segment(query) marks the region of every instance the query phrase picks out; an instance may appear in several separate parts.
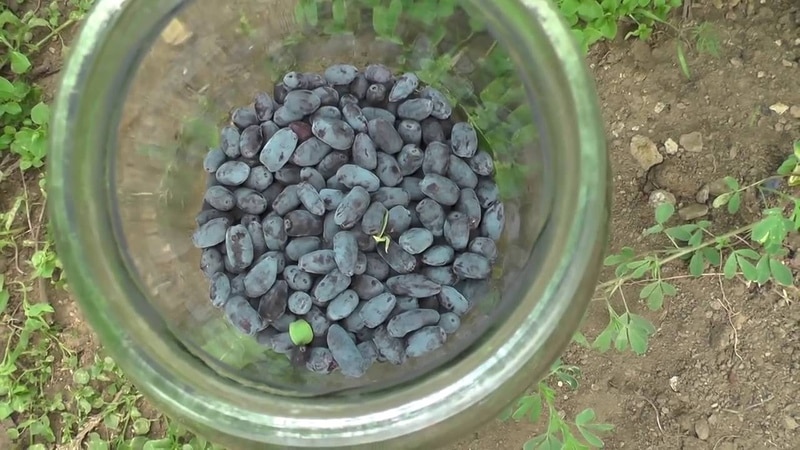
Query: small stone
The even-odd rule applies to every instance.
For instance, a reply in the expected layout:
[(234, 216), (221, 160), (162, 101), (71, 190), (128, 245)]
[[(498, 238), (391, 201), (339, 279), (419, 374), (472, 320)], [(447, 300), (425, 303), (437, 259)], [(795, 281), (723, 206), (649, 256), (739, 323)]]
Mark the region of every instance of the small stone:
[(708, 214), (709, 209), (707, 205), (697, 203), (693, 203), (679, 209), (678, 212), (679, 217), (685, 221), (693, 220), (704, 216)]
[(162, 40), (170, 45), (178, 46), (189, 40), (193, 35), (192, 31), (188, 29), (184, 23), (177, 19), (172, 19), (164, 30), (162, 31), (161, 36)]
[(786, 105), (780, 102), (770, 105), (769, 109), (779, 115), (783, 115), (788, 109), (789, 111), (789, 106)]
[(789, 60), (785, 59), (782, 60), (782, 65), (785, 67), (789, 68), (794, 67), (795, 63)]
[(764, 71), (758, 71), (757, 74), (757, 78), (764, 78), (766, 76), (766, 72)]
[(669, 385), (671, 389), (675, 392), (678, 392), (679, 383), (680, 379), (678, 376), (672, 376), (669, 380)]
[(740, 68), (743, 67), (743, 62), (740, 58), (736, 58), (736, 57), (730, 60), (731, 65), (736, 68)]
[(649, 204), (654, 207), (656, 207), (662, 204), (667, 203), (675, 205), (676, 201), (676, 197), (671, 193), (663, 189), (659, 189), (652, 191), (649, 197)]
[(792, 417), (787, 415), (785, 416), (784, 417), (784, 424), (785, 428), (789, 431), (793, 431), (800, 427), (800, 424)]
[(709, 185), (705, 183), (697, 193), (695, 197), (695, 198), (698, 204), (699, 203), (703, 204), (707, 202), (709, 198), (710, 194), (709, 189)]
[(680, 136), (679, 140), (680, 144), (686, 151), (696, 153), (701, 152), (703, 148), (703, 143), (702, 134), (699, 132), (693, 132)]
[(636, 160), (644, 170), (648, 170), (653, 166), (662, 162), (663, 162), (663, 156), (659, 153), (656, 145), (652, 140), (645, 136), (637, 135), (632, 138), (630, 145), (630, 153)]
[(669, 155), (674, 155), (678, 153), (679, 147), (678, 143), (677, 143), (671, 138), (670, 138), (666, 140), (664, 144), (665, 148), (665, 152)]
[(708, 423), (706, 419), (701, 419), (696, 422), (694, 426), (696, 435), (699, 439), (704, 441), (708, 439), (710, 435), (710, 428)]
[(654, 108), (654, 112), (657, 114), (659, 114), (665, 110), (666, 108), (666, 104), (662, 102), (657, 102)]
[(793, 118), (800, 119), (800, 105), (794, 105), (789, 109), (790, 114)]

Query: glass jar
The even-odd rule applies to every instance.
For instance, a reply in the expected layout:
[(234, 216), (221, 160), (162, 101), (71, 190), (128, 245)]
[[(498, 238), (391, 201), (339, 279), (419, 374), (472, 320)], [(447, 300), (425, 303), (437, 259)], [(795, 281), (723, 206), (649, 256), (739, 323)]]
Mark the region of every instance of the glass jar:
[[(57, 247), (76, 299), (107, 351), (155, 405), (209, 439), (232, 448), (435, 448), (490, 420), (549, 368), (579, 325), (597, 279), (607, 232), (610, 184), (604, 137), (594, 86), (580, 52), (556, 7), (549, 1), (513, 0), (430, 1), (310, 0), (99, 0), (86, 22), (65, 70), (54, 119), (48, 171), (49, 202)], [(208, 286), (199, 269), (199, 253), (190, 243), (205, 187), (202, 160), (234, 106), (246, 105), (257, 91), (269, 91), (287, 70), (316, 71), (337, 61), (361, 66), (379, 61), (397, 71), (416, 70), (421, 79), (445, 90), (463, 119), (469, 119), (482, 133), (481, 145), (495, 154), (500, 187), (506, 199), (506, 224), (500, 244), (501, 257), (490, 283), (474, 284), (467, 295), (474, 307), (442, 349), (400, 367), (377, 364), (361, 379), (315, 375), (292, 367), (285, 357), (267, 350), (250, 337), (237, 335), (208, 301)]]

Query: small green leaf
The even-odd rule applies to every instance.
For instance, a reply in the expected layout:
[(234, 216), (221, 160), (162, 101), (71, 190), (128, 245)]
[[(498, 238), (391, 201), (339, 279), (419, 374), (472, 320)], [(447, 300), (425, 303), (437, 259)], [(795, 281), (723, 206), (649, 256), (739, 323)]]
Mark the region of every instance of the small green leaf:
[(762, 255), (757, 264), (756, 265), (756, 269), (758, 276), (756, 282), (760, 285), (765, 284), (769, 279), (771, 275), (770, 266), (770, 259), (768, 255)]
[(540, 393), (535, 393), (533, 394), (524, 396), (518, 400), (519, 407), (512, 417), (515, 420), (520, 420), (527, 418), (532, 422), (537, 421), (542, 411), (542, 399)]
[(523, 450), (540, 450), (544, 448), (544, 441), (550, 437), (546, 434), (541, 434), (527, 441), (523, 445)]
[(630, 344), (632, 350), (638, 355), (642, 355), (646, 353), (648, 346), (648, 334), (644, 333), (643, 330), (631, 328), (628, 328), (627, 332), (628, 336), (628, 340)]
[(614, 426), (610, 424), (604, 423), (595, 423), (593, 424), (587, 424), (585, 427), (594, 431), (599, 432), (606, 432), (614, 430)]
[(753, 241), (763, 244), (767, 239), (769, 237), (771, 225), (769, 217), (761, 220), (755, 224), (751, 232), (751, 237)]
[(669, 228), (665, 231), (668, 236), (674, 239), (680, 240), (685, 242), (691, 239), (691, 232), (684, 227), (681, 226)]
[(594, 410), (588, 407), (575, 416), (575, 424), (580, 427), (594, 421), (596, 417)]
[(708, 247), (706, 247), (701, 250), (705, 259), (713, 266), (719, 266), (721, 263), (721, 253), (719, 249)]
[(616, 17), (612, 16), (606, 16), (597, 29), (602, 33), (603, 37), (609, 40), (613, 39), (616, 37), (618, 30), (617, 24)]
[(754, 265), (747, 259), (743, 257), (737, 252), (737, 261), (740, 268), (745, 279), (755, 282), (758, 278), (758, 273)]
[(633, 314), (629, 314), (628, 316), (631, 325), (641, 329), (650, 334), (655, 332), (655, 328), (651, 322), (644, 317), (639, 315)]
[(735, 192), (728, 203), (727, 208), (729, 214), (735, 214), (739, 211), (741, 203), (741, 192)]
[(640, 278), (651, 269), (652, 263), (648, 260), (640, 261), (629, 263), (629, 268), (633, 269), (633, 273), (631, 274), (632, 278), (636, 279)]
[(691, 79), (691, 73), (685, 54), (684, 50), (683, 45), (679, 40), (676, 48), (677, 54), (678, 59), (680, 67), (683, 73), (687, 79)]
[(705, 260), (701, 252), (695, 252), (692, 256), (689, 265), (689, 271), (691, 275), (696, 277), (701, 276), (704, 270), (705, 266)]
[(514, 409), (510, 407), (506, 407), (500, 414), (497, 419), (501, 421), (502, 422), (504, 422), (511, 418), (512, 415), (514, 411)]
[(732, 195), (732, 193), (724, 193), (716, 197), (712, 203), (712, 207), (715, 208), (719, 208), (727, 204), (729, 201)]
[(309, 24), (313, 27), (317, 26), (318, 22), (318, 12), (317, 3), (315, 0), (305, 1), (306, 4), (304, 8), (305, 17)]
[(576, 331), (573, 336), (573, 342), (574, 340), (577, 344), (588, 348), (590, 345), (586, 337), (582, 332), (578, 331)]
[(675, 211), (674, 205), (667, 203), (662, 203), (656, 207), (655, 212), (655, 216), (657, 224), (662, 224), (671, 218)]
[(580, 8), (581, 2), (578, 0), (563, 0), (560, 2), (560, 9), (562, 13), (566, 16), (571, 16), (577, 13), (579, 6)]
[(604, 444), (603, 441), (590, 430), (581, 426), (577, 426), (579, 431), (588, 444), (594, 448), (603, 448)]
[(602, 7), (598, 4), (596, 0), (582, 0), (577, 10), (578, 15), (583, 19), (588, 22), (590, 22), (596, 19), (603, 17), (603, 11)]
[(132, 426), (133, 430), (136, 435), (146, 435), (150, 430), (151, 426), (149, 420), (145, 418), (139, 418), (134, 421)]
[(105, 427), (111, 430), (117, 430), (119, 426), (120, 422), (120, 415), (115, 413), (111, 413), (104, 417), (104, 420), (103, 420)]
[(648, 307), (652, 310), (659, 310), (663, 307), (664, 293), (660, 285), (656, 289), (651, 292), (647, 299), (647, 303)]
[(772, 274), (773, 279), (778, 283), (785, 286), (792, 286), (794, 283), (794, 278), (791, 270), (785, 266), (782, 262), (774, 258), (770, 258), (769, 263), (769, 267)]
[[(792, 173), (798, 165), (798, 161), (800, 161), (800, 157), (794, 155), (790, 155), (779, 167), (777, 170), (778, 175), (786, 176)], [(0, 87), (0, 93), (2, 91), (2, 87)], [(3, 84), (0, 81), (0, 86)]]
[(104, 440), (96, 433), (90, 433), (87, 443), (87, 450), (109, 450), (109, 444)]
[(616, 325), (612, 320), (608, 325), (595, 339), (592, 345), (593, 347), (602, 352), (604, 352), (610, 349), (612, 341), (617, 337), (618, 331)]
[(620, 254), (613, 254), (615, 255), (610, 255), (605, 258), (603, 264), (606, 266), (610, 266), (617, 265), (624, 262), (628, 260), (629, 259)]
[(90, 377), (89, 372), (85, 369), (81, 368), (76, 370), (73, 374), (73, 381), (80, 385), (85, 385), (89, 383)]
[(629, 331), (627, 328), (620, 331), (617, 335), (615, 341), (615, 347), (617, 351), (624, 351), (628, 346), (629, 341), (628, 332)]
[(755, 251), (754, 250), (745, 248), (746, 249), (740, 249), (735, 251), (735, 252), (738, 256), (746, 258), (752, 260), (756, 260), (760, 258), (760, 254)]
[(27, 56), (20, 52), (16, 51), (11, 51), (9, 58), (12, 72), (16, 74), (24, 74), (31, 68), (31, 64)]
[(10, 99), (15, 96), (15, 88), (11, 81), (10, 81), (4, 77), (0, 77), (0, 100)]
[(40, 102), (31, 109), (31, 120), (38, 125), (44, 125), (49, 122), (50, 114), (50, 109), (48, 105), (42, 102)]
[(659, 288), (660, 281), (654, 281), (644, 286), (640, 292), (639, 297), (640, 299), (644, 299), (649, 297), (652, 293), (655, 290)]
[(579, 385), (578, 380), (573, 376), (567, 373), (562, 372), (558, 372), (558, 377), (561, 381), (565, 383), (573, 390), (577, 389)]
[(345, 0), (333, 0), (332, 7), (332, 11), (333, 21), (338, 25), (342, 25), (346, 23), (347, 17), (347, 8)]
[(733, 191), (735, 191), (739, 190), (740, 186), (738, 181), (734, 178), (729, 176), (724, 177), (724, 181), (729, 188)]
[(691, 237), (688, 241), (687, 243), (689, 246), (694, 247), (699, 246), (702, 242), (703, 235), (703, 231), (702, 230), (698, 230), (693, 233)]
[(171, 439), (167, 438), (155, 440), (149, 440), (143, 445), (142, 450), (174, 450), (174, 445)]
[(394, 37), (396, 28), (403, 8), (402, 1), (400, 0), (391, 0), (388, 6), (377, 6), (373, 8), (373, 28), (378, 35), (385, 38), (390, 38)]
[(661, 233), (664, 229), (663, 225), (659, 224), (650, 227), (644, 231), (644, 235), (646, 236)]
[(4, 289), (0, 291), (0, 314), (4, 313), (8, 305), (8, 302), (10, 298), (10, 293), (6, 290)]

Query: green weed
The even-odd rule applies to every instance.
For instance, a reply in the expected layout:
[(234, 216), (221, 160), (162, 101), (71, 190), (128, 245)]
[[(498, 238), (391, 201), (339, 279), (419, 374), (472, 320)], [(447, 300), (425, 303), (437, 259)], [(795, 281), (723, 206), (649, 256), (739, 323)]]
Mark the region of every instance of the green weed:
[[(800, 141), (796, 141), (791, 153), (777, 171), (777, 175), (744, 186), (731, 176), (724, 179), (729, 190), (713, 200), (712, 207), (720, 209), (724, 208), (730, 215), (740, 212), (745, 191), (755, 190), (760, 201), (765, 204), (759, 220), (723, 233), (714, 233), (709, 220), (677, 225), (668, 225), (675, 212), (674, 205), (664, 203), (655, 209), (655, 225), (644, 231), (644, 235), (662, 235), (671, 243), (672, 248), (639, 253), (627, 246), (618, 253), (606, 257), (604, 264), (615, 267), (615, 279), (602, 283), (598, 287), (606, 300), (610, 319), (608, 325), (594, 340), (593, 347), (604, 352), (613, 346), (620, 351), (629, 349), (640, 355), (647, 351), (649, 338), (656, 328), (645, 318), (633, 312), (630, 300), (625, 298), (621, 287), (631, 285), (640, 286), (638, 298), (652, 311), (661, 310), (664, 300), (677, 294), (676, 286), (670, 282), (682, 277), (667, 278), (662, 275), (662, 267), (678, 260), (685, 263), (690, 276), (697, 277), (713, 274), (729, 279), (739, 278), (746, 282), (764, 286), (769, 284), (797, 295), (794, 276), (784, 262), (789, 252), (784, 244), (789, 234), (800, 230), (800, 198), (778, 190), (775, 186), (777, 181), (786, 181), (790, 187), (800, 184)], [(618, 294), (624, 311), (619, 311), (610, 300)]]
[(649, 39), (655, 23), (666, 21), (669, 13), (674, 9), (682, 5), (682, 0), (558, 0), (557, 3), (568, 24), (572, 27), (573, 33), (577, 41), (586, 52), (592, 44), (604, 39), (611, 40), (617, 36), (619, 21), (626, 20), (634, 22), (637, 28), (628, 34), (644, 40)]
[(54, 39), (61, 39), (61, 33), (81, 19), (91, 6), (91, 0), (69, 0), (70, 11), (65, 15), (57, 2), (53, 1), (45, 7), (30, 9), (20, 15), (16, 14), (7, 6), (0, 6), (0, 73), (10, 70), (12, 78), (0, 77), (0, 122), (3, 126), (0, 136), (0, 152), (9, 149), (19, 157), (19, 167), (23, 170), (43, 167), (46, 152), (47, 130), (50, 113), (49, 106), (41, 101), (41, 89), (29, 82), (32, 72), (32, 58)]
[(560, 359), (553, 364), (548, 375), (537, 384), (535, 391), (525, 395), (519, 399), (501, 415), (500, 419), (504, 421), (510, 419), (517, 421), (528, 421), (537, 424), (544, 416), (549, 420), (545, 432), (534, 437), (526, 442), (523, 447), (524, 450), (557, 449), (580, 450), (592, 448), (602, 448), (604, 444), (600, 436), (613, 430), (613, 425), (595, 422), (597, 418), (593, 409), (589, 408), (585, 409), (579, 413), (571, 420), (562, 415), (556, 407), (557, 390), (550, 384), (554, 382), (560, 387), (565, 385), (572, 390), (577, 389), (579, 384), (578, 379), (581, 373), (579, 367), (564, 365)]

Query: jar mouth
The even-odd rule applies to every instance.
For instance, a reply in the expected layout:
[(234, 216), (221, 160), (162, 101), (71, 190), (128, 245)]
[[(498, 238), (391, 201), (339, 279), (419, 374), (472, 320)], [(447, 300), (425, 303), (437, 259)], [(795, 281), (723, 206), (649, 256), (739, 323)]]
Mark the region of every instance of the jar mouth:
[[(467, 426), (484, 423), (487, 412), (499, 412), (525, 387), (543, 375), (571, 338), (557, 330), (578, 327), (597, 277), (608, 217), (609, 189), (605, 141), (593, 85), (579, 51), (555, 7), (549, 3), (520, 0), (470, 1), (471, 7), (485, 17), (496, 38), (518, 67), (547, 67), (541, 71), (527, 70), (518, 74), (536, 103), (532, 108), (551, 167), (543, 173), (552, 201), (550, 213), (523, 274), (513, 288), (525, 293), (508, 318), (452, 362), (412, 382), (373, 395), (305, 399), (251, 392), (221, 377), (201, 361), (169, 357), (186, 351), (177, 339), (161, 340), (170, 328), (148, 303), (146, 293), (128, 257), (114, 208), (115, 182), (114, 165), (117, 131), (122, 111), (120, 97), (127, 93), (134, 69), (148, 48), (129, 43), (151, 43), (170, 18), (192, 1), (100, 0), (87, 20), (63, 77), (51, 133), (51, 156), (48, 162), (50, 210), (58, 250), (82, 310), (109, 352), (145, 393), (160, 406), (204, 430), (221, 429), (241, 439), (290, 447), (352, 447), (391, 443), (415, 432), (415, 440), (430, 444), (448, 439)], [(132, 317), (143, 317), (147, 324), (133, 324), (123, 330)], [(430, 426), (441, 425), (434, 434)]]

